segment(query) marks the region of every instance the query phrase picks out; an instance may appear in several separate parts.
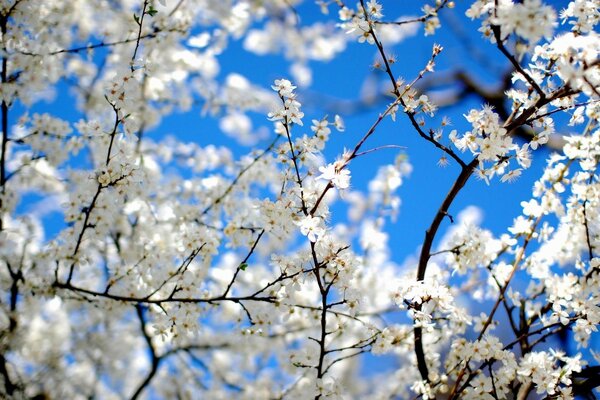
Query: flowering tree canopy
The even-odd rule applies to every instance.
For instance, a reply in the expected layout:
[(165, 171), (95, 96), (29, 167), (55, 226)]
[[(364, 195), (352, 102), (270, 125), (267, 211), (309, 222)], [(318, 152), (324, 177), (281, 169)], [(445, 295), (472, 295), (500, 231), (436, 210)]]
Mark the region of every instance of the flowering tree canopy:
[[(0, 199), (0, 397), (20, 399), (232, 399), (505, 399), (590, 397), (600, 384), (600, 355), (594, 351), (600, 319), (600, 75), (599, 0), (574, 0), (557, 6), (537, 0), (478, 0), (463, 6), (448, 0), (427, 0), (409, 12), (392, 0), (149, 0), (1, 0), (0, 5), (1, 110)], [(413, 168), (406, 137), (419, 138), (419, 146), (436, 152), (439, 162), (430, 164), (431, 177), (447, 164), (454, 183), (435, 187), (444, 194), (436, 208), (422, 211), (428, 228), (409, 233), (422, 239), (407, 261), (393, 259), (389, 234), (401, 220), (399, 189)], [(535, 164), (541, 172), (512, 224), (497, 233), (483, 227), (471, 208), (461, 211), (455, 203), (471, 180), (481, 179), (491, 187), (507, 185)], [(371, 91), (358, 101), (336, 100), (309, 90), (322, 62), (335, 63), (352, 48), (365, 49), (376, 57), (347, 60), (336, 68), (373, 73), (355, 76)], [(468, 70), (436, 70), (451, 35), (458, 37), (481, 69), (492, 56), (507, 65), (490, 88)], [(248, 78), (244, 62), (224, 64), (228, 51), (237, 46), (238, 52), (276, 59), (276, 77), (267, 84)], [(165, 133), (174, 119), (193, 113), (189, 134), (214, 125), (199, 141)], [(350, 123), (353, 110), (377, 109), (366, 130)], [(411, 42), (428, 57), (392, 53), (399, 42)], [(361, 172), (361, 182), (352, 166), (367, 158), (369, 169)], [(398, 156), (389, 164), (377, 155), (391, 152)], [(424, 49), (423, 36), (436, 40)]]

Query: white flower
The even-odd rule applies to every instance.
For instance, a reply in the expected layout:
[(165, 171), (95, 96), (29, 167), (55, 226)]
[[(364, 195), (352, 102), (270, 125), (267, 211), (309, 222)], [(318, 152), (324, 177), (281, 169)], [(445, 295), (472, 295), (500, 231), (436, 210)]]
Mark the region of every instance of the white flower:
[(338, 12), (338, 13), (340, 20), (345, 21), (347, 21), (351, 19), (353, 15), (353, 11), (348, 8), (344, 6)]
[(345, 124), (343, 120), (340, 116), (336, 114), (334, 118), (334, 125), (336, 129), (340, 132), (346, 131), (345, 130)]
[(520, 203), (523, 208), (523, 213), (525, 216), (538, 217), (542, 214), (543, 210), (543, 208), (535, 199), (531, 199), (529, 202), (523, 201)]
[(338, 166), (335, 165), (338, 163), (331, 163), (324, 167), (319, 167), (319, 171), (323, 173), (316, 178), (330, 181), (335, 187), (341, 190), (349, 188), (350, 176), (350, 171), (346, 169), (339, 170)]
[(375, 44), (374, 38), (371, 34), (371, 28), (368, 22), (363, 19), (358, 17), (354, 17), (351, 21), (345, 24), (345, 26), (347, 29), (346, 33), (351, 33), (355, 34), (358, 38), (358, 43), (364, 43), (365, 41), (370, 44)]
[(293, 92), (295, 88), (296, 90), (296, 86), (292, 85), (290, 81), (286, 79), (279, 79), (281, 80), (276, 80), (274, 81), (275, 85), (270, 86), (273, 90), (278, 92), (280, 96), (287, 97), (294, 97), (294, 93)]
[(296, 223), (300, 228), (301, 233), (307, 237), (312, 243), (317, 242), (317, 240), (325, 234), (325, 230), (322, 226), (320, 218), (307, 215), (303, 219)]
[(532, 221), (523, 217), (524, 216), (519, 216), (514, 220), (512, 228), (508, 228), (508, 231), (512, 233), (513, 235), (528, 234), (532, 231), (531, 230)]
[(301, 104), (297, 101), (290, 97), (284, 101), (283, 108), (278, 109), (268, 113), (268, 119), (271, 121), (282, 121), (286, 124), (294, 123), (299, 125), (303, 125), (302, 119), (304, 114), (300, 109)]
[(366, 4), (367, 11), (371, 16), (373, 18), (378, 19), (383, 17), (382, 10), (382, 5), (380, 4), (375, 0), (371, 0)]
[(332, 130), (328, 127), (329, 123), (326, 119), (322, 120), (312, 120), (313, 126), (311, 126), (311, 130), (314, 132), (316, 136), (323, 140), (327, 140), (331, 131)]
[(515, 181), (521, 174), (521, 169), (516, 169), (508, 172), (501, 177), (501, 182), (506, 182), (511, 183)]

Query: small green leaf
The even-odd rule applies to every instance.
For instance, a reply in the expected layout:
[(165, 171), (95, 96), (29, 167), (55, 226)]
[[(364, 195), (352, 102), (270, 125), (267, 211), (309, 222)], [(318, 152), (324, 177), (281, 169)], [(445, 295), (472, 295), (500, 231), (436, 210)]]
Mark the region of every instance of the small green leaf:
[(133, 18), (138, 25), (140, 25), (140, 21), (139, 17), (135, 14), (133, 14)]
[(248, 264), (246, 263), (242, 263), (239, 265), (239, 269), (243, 271), (245, 271), (248, 266)]
[(152, 17), (154, 17), (158, 12), (159, 11), (155, 9), (151, 6), (149, 6), (149, 9), (145, 12)]

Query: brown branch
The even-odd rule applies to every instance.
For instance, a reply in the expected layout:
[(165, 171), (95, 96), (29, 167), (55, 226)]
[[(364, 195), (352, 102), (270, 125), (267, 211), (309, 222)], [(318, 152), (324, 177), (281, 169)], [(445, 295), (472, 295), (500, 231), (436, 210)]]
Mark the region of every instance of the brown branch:
[(140, 44), (142, 34), (143, 24), (145, 17), (148, 4), (148, 0), (144, 0), (140, 19), (134, 19), (138, 25), (138, 32), (137, 37), (135, 41), (135, 48), (132, 56), (131, 61), (130, 69), (132, 73), (135, 71), (134, 64), (135, 66), (135, 60)]
[[(441, 144), (431, 135), (426, 134), (421, 127), (415, 117), (415, 112), (405, 112), (414, 128), (422, 138), (432, 143), (454, 159), (462, 168), (460, 174), (439, 210), (430, 227), (426, 234), (425, 242), (422, 248), (417, 275), (417, 280), (423, 280), (425, 275), (427, 263), (429, 259), (430, 255), (431, 246), (443, 217), (447, 214), (448, 209), (455, 197), (474, 171), (477, 164), (476, 158), (467, 165), (462, 160), (452, 149), (448, 148)], [(394, 93), (404, 108), (406, 108), (406, 104), (403, 99), (403, 93), (400, 92), (396, 79), (392, 71), (383, 47), (371, 25), (366, 10), (364, 10), (364, 17), (369, 24), (370, 33), (372, 36), (385, 65), (385, 70), (393, 86)], [(429, 382), (428, 371), (422, 340), (423, 335), (421, 326), (414, 326), (414, 343), (418, 369), (423, 380)], [(424, 75), (425, 70), (423, 70), (416, 79), (415, 81)], [(438, 53), (434, 52), (431, 63)], [(364, 9), (364, 0), (360, 0)]]
[[(426, 230), (425, 237), (421, 250), (417, 272), (417, 281), (422, 281), (425, 277), (428, 262), (431, 256), (431, 249), (439, 227), (454, 200), (473, 173), (478, 163), (476, 157), (464, 168), (462, 168), (460, 173), (441, 205), (428, 229)], [(417, 364), (423, 380), (428, 381), (428, 370), (424, 351), (422, 338), (423, 334), (421, 326), (415, 326), (414, 330), (415, 352), (417, 360)], [(416, 308), (421, 309), (420, 305)]]
[(185, 297), (183, 298), (171, 296), (164, 298), (153, 299), (148, 296), (140, 297), (112, 294), (104, 292), (100, 292), (93, 290), (76, 286), (68, 282), (64, 283), (60, 282), (54, 282), (53, 287), (59, 289), (71, 291), (94, 297), (104, 298), (122, 302), (146, 304), (155, 304), (160, 305), (164, 303), (188, 303), (199, 304), (204, 303), (211, 304), (224, 301), (228, 301), (238, 303), (242, 301), (252, 301), (274, 303), (277, 299), (272, 296), (233, 296), (229, 297), (225, 296), (219, 296), (203, 298)]
[(241, 270), (245, 269), (247, 262), (254, 252), (257, 246), (266, 231), (264, 229), (259, 232), (257, 239), (254, 242), (249, 251), (245, 257), (238, 265), (234, 274), (225, 291), (222, 296), (226, 297), (231, 289), (238, 275)]
[[(1, 109), (1, 118), (2, 140), (0, 154), (0, 188), (3, 195), (6, 190), (5, 183), (6, 185), (6, 167), (7, 145), (9, 139), (8, 134), (8, 112), (9, 106), (5, 98), (3, 99), (0, 107)], [(3, 40), (3, 46), (1, 66), (1, 81), (4, 86), (8, 80), (8, 56), (4, 45), (5, 41)], [(0, 16), (0, 32), (2, 33), (2, 37), (5, 38), (7, 33), (7, 25), (10, 14), (9, 12), (8, 14)], [(0, 233), (3, 229), (3, 219), (1, 214), (0, 217)], [(3, 202), (0, 195), (0, 210), (3, 206)]]
[[(583, 222), (585, 229), (586, 241), (588, 253), (588, 260), (592, 260), (594, 256), (593, 246), (591, 242), (590, 233), (587, 214), (586, 208), (587, 208), (588, 199), (586, 199), (583, 203), (582, 207), (583, 209)], [(590, 179), (594, 176), (592, 175)]]
[[(76, 242), (75, 247), (71, 256), (73, 260), (69, 268), (69, 272), (67, 280), (67, 284), (69, 284), (73, 278), (74, 270), (76, 262), (75, 258), (77, 254), (82, 243), (85, 232), (90, 227), (89, 220), (92, 212), (103, 187), (102, 184), (98, 184), (97, 190), (88, 206), (84, 208), (84, 219), (82, 227), (80, 231)], [(58, 273), (58, 265), (57, 267), (57, 275)]]
[[(109, 42), (101, 42), (89, 45), (76, 47), (67, 49), (63, 49), (50, 52), (46, 53), (37, 53), (19, 50), (16, 50), (19, 54), (38, 57), (51, 56), (62, 54), (78, 53), (95, 49), (100, 48), (117, 46), (118, 45), (133, 43), (138, 41), (138, 38), (133, 38), (120, 40)], [(142, 35), (139, 40), (150, 39), (155, 38), (161, 31), (157, 29), (155, 31), (145, 35)], [(170, 32), (178, 32), (177, 30), (169, 31)]]
[(135, 400), (138, 399), (142, 392), (149, 386), (157, 371), (162, 357), (157, 357), (156, 351), (152, 343), (152, 340), (148, 333), (146, 329), (146, 323), (144, 315), (144, 311), (142, 305), (138, 303), (135, 305), (136, 313), (140, 323), (140, 329), (146, 343), (148, 350), (150, 354), (151, 368), (146, 377), (140, 384), (137, 388), (133, 395), (131, 396), (131, 400)]
[[(297, 155), (295, 152), (293, 143), (291, 138), (290, 125), (287, 115), (284, 118), (283, 124), (288, 142), (296, 176), (296, 182), (300, 188), (300, 198), (302, 206), (302, 210), (305, 216), (309, 214), (307, 206), (304, 199), (303, 185), (301, 177), (297, 160)], [(282, 95), (280, 97), (285, 109), (285, 100)]]
[(539, 95), (541, 99), (545, 99), (546, 94), (530, 75), (524, 70), (520, 64), (516, 59), (506, 48), (503, 43), (501, 36), (500, 26), (496, 25), (491, 25), (492, 31), (496, 40), (496, 44), (501, 53), (507, 58), (514, 67), (527, 81), (531, 86)]
[(595, 398), (593, 391), (595, 388), (600, 387), (600, 366), (588, 366), (583, 368), (581, 372), (575, 372), (572, 374), (573, 384), (573, 391), (576, 396), (587, 396), (584, 398)]
[[(125, 177), (121, 177), (116, 181), (112, 182), (105, 186), (99, 183), (96, 191), (89, 205), (82, 210), (84, 214), (84, 221), (78, 236), (75, 247), (71, 256), (73, 260), (69, 268), (69, 272), (67, 280), (67, 283), (70, 283), (73, 277), (76, 262), (75, 258), (82, 243), (85, 232), (88, 228), (92, 227), (89, 223), (90, 217), (95, 207), (102, 190), (103, 189), (114, 184), (119, 180), (123, 179)], [(110, 139), (105, 162), (105, 166), (109, 166), (111, 152), (113, 143), (118, 127), (122, 121), (119, 117), (117, 108), (112, 103), (111, 105), (115, 114), (115, 120), (113, 128), (110, 134)], [(58, 275), (58, 267), (55, 275)]]
[[(406, 103), (403, 98), (403, 94), (411, 88), (416, 82), (422, 78), (427, 70), (427, 67), (421, 71), (412, 83), (408, 85), (404, 92), (401, 92), (398, 86), (398, 83), (391, 69), (391, 67), (382, 44), (378, 38), (372, 26), (367, 13), (365, 9), (364, 14), (365, 19), (369, 24), (370, 33), (379, 52), (383, 60), (386, 74), (387, 74), (392, 84), (394, 94), (402, 106), (406, 109)], [(428, 134), (424, 131), (415, 117), (416, 113), (415, 111), (404, 111), (404, 114), (407, 115), (412, 125), (419, 135), (427, 141), (431, 143), (436, 147), (444, 152), (458, 163), (462, 168), (466, 167), (465, 163), (462, 160), (452, 149), (445, 146), (437, 141), (432, 135)], [(431, 59), (428, 64), (432, 64), (439, 51), (434, 51)], [(364, 0), (360, 0), (364, 9)]]

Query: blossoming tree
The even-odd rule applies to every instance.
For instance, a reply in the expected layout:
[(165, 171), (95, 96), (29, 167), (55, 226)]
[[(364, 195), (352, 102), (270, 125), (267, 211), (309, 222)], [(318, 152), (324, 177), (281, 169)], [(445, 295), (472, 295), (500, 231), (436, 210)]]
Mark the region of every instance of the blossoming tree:
[[(20, 399), (114, 399), (133, 398), (280, 399), (335, 398), (512, 399), (589, 397), (600, 383), (600, 357), (592, 349), (600, 319), (600, 125), (600, 39), (595, 30), (600, 17), (599, 0), (577, 0), (555, 7), (538, 0), (476, 0), (460, 12), (481, 23), (479, 51), (497, 54), (511, 69), (492, 92), (463, 71), (434, 72), (435, 63), (444, 56), (444, 35), (440, 35), (417, 74), (409, 77), (390, 50), (398, 42), (436, 34), (457, 10), (449, 0), (424, 1), (420, 15), (405, 15), (394, 1), (296, 0), (1, 0), (0, 5), (1, 110), (0, 207), (0, 397)], [(411, 169), (400, 134), (388, 146), (371, 147), (373, 138), (399, 124), (441, 155), (440, 164), (454, 165), (458, 174), (430, 218), (412, 263), (390, 259), (386, 238), (399, 205), (398, 189)], [(311, 76), (310, 63), (333, 60), (355, 41), (377, 53), (373, 67), (384, 79), (373, 106), (380, 107), (368, 130), (360, 132), (329, 109), (308, 112), (302, 105)], [(470, 179), (479, 178), (491, 185), (506, 185), (541, 158), (531, 155), (541, 151), (550, 156), (515, 222), (500, 235), (459, 217), (454, 202)], [(218, 72), (222, 54), (237, 39), (250, 54), (281, 54), (292, 67), (266, 88), (245, 79), (243, 67), (223, 78)], [(164, 129), (165, 121), (189, 110), (219, 120), (220, 130), (246, 145), (245, 155), (214, 143), (205, 145), (152, 133)], [(377, 151), (402, 151), (394, 163), (374, 166), (364, 192), (350, 185), (354, 161)], [(60, 102), (43, 102), (53, 90), (77, 105), (77, 118), (59, 118)], [(38, 196), (38, 207), (58, 207), (61, 221), (42, 219), (31, 197)], [(327, 163), (330, 136), (340, 135), (346, 149)], [(444, 115), (445, 106), (459, 107), (465, 120), (450, 122)], [(453, 89), (441, 96), (434, 89), (443, 81)], [(480, 104), (471, 109), (462, 100), (473, 94)], [(368, 66), (373, 60), (354, 60)]]

